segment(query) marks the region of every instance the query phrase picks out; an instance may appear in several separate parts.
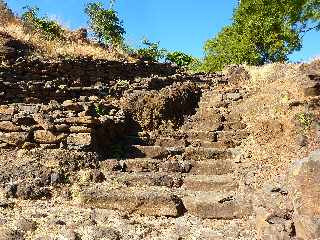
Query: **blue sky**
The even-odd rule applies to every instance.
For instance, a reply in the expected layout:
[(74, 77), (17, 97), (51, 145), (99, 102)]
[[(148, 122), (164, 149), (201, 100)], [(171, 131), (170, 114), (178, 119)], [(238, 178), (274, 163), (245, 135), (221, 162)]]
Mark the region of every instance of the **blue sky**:
[[(145, 36), (152, 41), (160, 41), (161, 47), (171, 50), (180, 50), (198, 57), (202, 57), (203, 53), (203, 46), (205, 41), (217, 34), (222, 27), (230, 22), (233, 10), (237, 0), (226, 0), (224, 1), (212, 0), (116, 0), (116, 7), (123, 22), (127, 32), (126, 38), (128, 43), (134, 46), (138, 45)], [(8, 4), (14, 12), (20, 14), (23, 6), (29, 5), (34, 6), (38, 6), (43, 14), (56, 19), (65, 25), (73, 29), (86, 26), (87, 18), (83, 12), (84, 6), (91, 0), (7, 0)], [(316, 56), (320, 56), (320, 32), (310, 32), (305, 36), (303, 49), (299, 52), (293, 54), (290, 58), (293, 61), (308, 60)], [(100, 0), (105, 3), (108, 4), (108, 0)]]

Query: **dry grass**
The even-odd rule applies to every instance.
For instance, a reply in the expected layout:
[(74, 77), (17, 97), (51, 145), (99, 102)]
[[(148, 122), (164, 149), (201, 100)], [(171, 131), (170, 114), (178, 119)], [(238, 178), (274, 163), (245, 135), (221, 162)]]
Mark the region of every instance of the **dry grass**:
[(87, 43), (69, 42), (57, 40), (46, 40), (41, 33), (39, 33), (32, 31), (27, 31), (20, 22), (18, 20), (9, 22), (5, 25), (0, 26), (0, 31), (10, 34), (13, 37), (24, 42), (33, 46), (35, 50), (34, 54), (40, 55), (50, 59), (63, 58), (91, 57), (94, 59), (117, 60), (126, 60), (133, 61), (125, 52), (120, 49), (109, 50), (98, 45), (93, 43)]
[[(254, 67), (246, 66), (247, 71), (251, 74), (251, 79), (243, 85), (251, 93), (250, 97), (234, 107), (235, 111), (239, 111), (243, 116), (245, 122), (253, 134), (249, 138), (244, 144), (243, 147), (248, 156), (251, 156), (250, 162), (256, 164), (261, 171), (258, 175), (258, 185), (262, 184), (266, 181), (273, 179), (277, 176), (284, 176), (288, 168), (288, 166), (293, 160), (300, 159), (307, 155), (314, 149), (319, 147), (319, 142), (315, 141), (316, 137), (316, 133), (309, 129), (304, 128), (303, 123), (299, 123), (299, 118), (297, 121), (297, 115), (306, 114), (316, 114), (305, 107), (305, 104), (298, 104), (298, 106), (292, 107), (292, 102), (308, 103), (310, 98), (305, 97), (302, 88), (303, 84), (306, 79), (300, 69), (300, 64), (283, 64), (277, 63), (258, 67)], [(298, 137), (304, 136), (308, 138), (309, 145), (305, 147), (298, 144)]]

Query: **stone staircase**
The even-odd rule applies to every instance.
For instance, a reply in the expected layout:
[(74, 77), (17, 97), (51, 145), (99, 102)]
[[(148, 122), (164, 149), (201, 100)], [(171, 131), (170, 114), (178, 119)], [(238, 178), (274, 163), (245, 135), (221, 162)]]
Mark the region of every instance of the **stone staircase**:
[[(99, 83), (99, 78), (85, 82), (54, 65), (44, 66), (37, 72), (30, 71), (36, 78), (24, 79), (17, 68), (5, 73), (0, 80), (0, 99), (3, 104), (0, 108), (0, 149), (2, 156), (0, 166), (0, 175), (5, 201), (0, 199), (0, 206), (9, 206), (11, 199), (14, 209), (5, 208), (9, 224), (13, 211), (20, 211), (20, 216), (29, 219), (36, 219), (38, 226), (23, 235), (31, 239), (40, 239), (33, 236), (68, 236), (63, 239), (82, 239), (76, 236), (91, 236), (83, 239), (99, 239), (93, 229), (103, 229), (101, 235), (105, 238), (107, 229), (122, 237), (109, 239), (240, 239), (237, 235), (250, 236), (254, 235), (252, 201), (239, 170), (240, 144), (249, 134), (239, 115), (232, 111), (231, 105), (245, 97), (245, 93), (240, 88), (229, 86), (223, 75), (191, 75), (167, 73), (165, 66), (159, 66), (160, 76), (154, 76), (149, 72), (135, 76), (134, 69), (145, 67), (138, 65), (126, 65), (127, 69), (135, 68), (124, 77), (113, 64), (100, 75), (106, 80)], [(149, 131), (135, 130), (128, 134), (133, 118), (129, 109), (124, 109), (120, 102), (126, 91), (143, 93), (138, 100), (150, 99), (162, 101), (159, 105), (165, 109), (177, 104), (178, 108), (170, 108), (167, 120), (171, 121), (176, 116), (170, 112), (193, 101), (185, 108), (193, 114), (183, 119), (188, 112), (179, 112), (183, 125), (174, 130), (157, 125), (138, 123), (139, 127), (158, 129)], [(114, 97), (106, 97), (104, 90), (114, 88), (117, 79), (128, 79), (129, 86), (117, 89)], [(8, 224), (2, 228), (0, 223), (0, 237), (9, 235), (16, 239), (14, 228)], [(120, 145), (120, 159), (110, 159), (113, 144)], [(67, 78), (55, 78), (52, 74), (56, 71)], [(67, 228), (75, 233), (73, 238), (63, 231)], [(153, 109), (150, 105), (150, 121), (154, 121), (152, 114)], [(74, 229), (74, 219), (82, 219), (75, 224), (80, 227)], [(41, 70), (48, 70), (48, 74), (44, 76)], [(142, 108), (146, 108), (147, 102), (142, 102)], [(78, 67), (71, 65), (74, 72)]]
[(106, 160), (101, 163), (100, 169), (108, 180), (102, 183), (96, 183), (81, 189), (77, 196), (79, 201), (86, 206), (97, 208), (116, 210), (126, 214), (137, 214), (145, 216), (156, 216), (179, 217), (186, 214), (204, 219), (225, 220), (241, 219), (251, 216), (253, 212), (250, 196), (245, 190), (237, 169), (238, 159), (240, 154), (236, 148), (248, 135), (245, 124), (241, 122), (241, 117), (231, 113), (228, 107), (233, 102), (242, 99), (244, 95), (239, 89), (228, 89), (224, 86), (219, 85), (213, 89), (204, 92), (199, 103), (199, 107), (194, 115), (189, 118), (181, 128), (174, 132), (165, 133), (153, 132), (140, 132), (133, 136), (129, 136), (130, 149), (126, 159), (122, 160)]

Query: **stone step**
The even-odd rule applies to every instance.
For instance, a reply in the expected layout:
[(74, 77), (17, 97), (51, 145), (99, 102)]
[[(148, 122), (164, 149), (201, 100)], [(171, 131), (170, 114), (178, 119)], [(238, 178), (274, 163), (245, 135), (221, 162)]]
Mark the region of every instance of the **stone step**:
[(177, 217), (183, 214), (184, 208), (181, 199), (178, 197), (165, 187), (147, 187), (143, 188), (139, 187), (126, 187), (124, 186), (114, 187), (107, 184), (96, 184), (80, 191), (75, 199), (79, 202), (89, 207), (95, 208), (110, 209), (119, 211), (125, 214), (138, 214), (148, 216), (166, 216)]
[(222, 115), (219, 108), (214, 107), (216, 106), (212, 106), (208, 105), (209, 106), (204, 105), (204, 106), (199, 107), (195, 109), (196, 111), (196, 115), (202, 115), (209, 116), (209, 115), (214, 117), (214, 119), (222, 119), (223, 116)]
[(128, 187), (137, 187), (154, 186), (158, 186), (172, 188), (177, 188), (181, 187), (183, 183), (182, 174), (176, 173), (154, 172), (146, 172), (142, 173), (123, 173), (113, 174), (106, 175), (107, 178), (116, 183), (124, 185)]
[(205, 219), (223, 219), (227, 220), (236, 219), (240, 219), (246, 217), (251, 216), (253, 212), (251, 200), (247, 197), (237, 195), (235, 192), (218, 192), (190, 192), (187, 196), (183, 198), (183, 202), (186, 209), (189, 214)]
[(241, 141), (246, 138), (250, 135), (249, 131), (245, 130), (239, 130), (237, 131), (218, 131), (216, 132), (217, 136), (217, 141), (222, 141), (222, 142), (226, 141), (230, 141), (231, 140), (235, 142), (240, 141)]
[(222, 121), (218, 121), (214, 119), (210, 119), (210, 117), (206, 116), (195, 116), (191, 121), (183, 125), (182, 129), (188, 130), (201, 131), (212, 131), (210, 132), (218, 131), (223, 129), (223, 125)]
[(196, 147), (209, 148), (219, 148), (223, 149), (228, 148), (232, 148), (237, 145), (235, 145), (231, 140), (229, 143), (225, 142), (217, 142), (207, 141), (199, 139), (195, 139), (193, 140), (189, 140), (187, 141), (190, 146), (193, 147), (198, 148)]
[(215, 175), (211, 176), (203, 175), (190, 175), (185, 178), (184, 177), (183, 186), (182, 184), (183, 189), (194, 191), (230, 191), (234, 190), (234, 191), (239, 187), (239, 183), (236, 181), (235, 177), (228, 175)]
[(191, 131), (184, 131), (184, 133), (190, 140), (197, 139), (211, 141), (215, 141), (217, 140), (217, 136), (215, 132), (211, 131), (195, 131), (189, 130)]
[(176, 131), (169, 135), (169, 134), (165, 137), (172, 138), (181, 139), (185, 139), (192, 140), (193, 139), (211, 141), (216, 141), (217, 137), (215, 133), (216, 132), (211, 131), (195, 130), (186, 129), (184, 130)]
[(217, 142), (209, 141), (198, 139), (181, 139), (171, 138), (167, 137), (169, 138), (160, 138), (156, 139), (155, 144), (162, 147), (168, 147), (166, 148), (173, 147), (180, 148), (184, 148), (188, 146), (194, 147), (213, 148), (231, 148), (237, 145), (231, 142), (233, 141), (228, 142), (230, 143), (222, 142)]
[(204, 101), (211, 101), (213, 98), (223, 94), (223, 91), (219, 90), (210, 90), (212, 91), (208, 91), (202, 94), (201, 98), (201, 102)]
[(191, 167), (191, 166), (190, 162), (185, 162), (171, 161), (169, 160), (165, 161), (148, 158), (135, 158), (137, 159), (132, 159), (124, 160), (122, 164), (124, 167), (124, 171), (129, 172), (158, 172), (174, 173), (172, 172), (179, 173), (186, 173), (190, 171)]
[(187, 142), (186, 139), (182, 138), (171, 138), (167, 137), (169, 138), (158, 138), (155, 140), (155, 144), (164, 147), (185, 147), (187, 146)]
[(135, 136), (127, 136), (125, 140), (128, 145), (138, 145), (147, 146), (151, 146), (155, 144), (155, 140), (150, 138), (151, 137)]
[(234, 172), (234, 167), (233, 162), (229, 159), (219, 159), (221, 160), (205, 161), (195, 161), (191, 162), (191, 169), (188, 173), (195, 175), (205, 175), (209, 176), (214, 175), (222, 175), (229, 174)]
[(131, 158), (133, 159), (120, 160), (110, 159), (100, 162), (100, 170), (107, 175), (109, 175), (113, 172), (142, 173), (156, 172), (173, 173), (186, 173), (190, 172), (191, 167), (191, 163), (187, 161), (164, 160), (148, 158)]
[(127, 157), (130, 158), (140, 158), (144, 157), (148, 158), (159, 159), (165, 158), (170, 155), (180, 154), (184, 151), (181, 149), (173, 148), (169, 148), (158, 146), (148, 146), (138, 145), (134, 145), (129, 148), (128, 155)]
[(223, 123), (224, 131), (236, 131), (243, 130), (248, 126), (245, 123), (236, 121), (234, 122), (225, 122)]
[(197, 161), (210, 160), (214, 159), (215, 160), (232, 158), (233, 156), (233, 151), (230, 150), (232, 149), (222, 149), (212, 148), (196, 147), (198, 148), (192, 147), (187, 147), (188, 148), (185, 148), (184, 156), (183, 154), (185, 160), (192, 160)]

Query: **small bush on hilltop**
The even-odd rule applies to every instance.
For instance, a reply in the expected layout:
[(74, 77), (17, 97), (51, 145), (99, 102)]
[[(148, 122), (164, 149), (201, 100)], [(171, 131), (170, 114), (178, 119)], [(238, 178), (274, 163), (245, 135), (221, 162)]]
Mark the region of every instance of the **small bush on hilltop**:
[(62, 27), (55, 21), (51, 20), (46, 17), (38, 17), (39, 9), (40, 8), (27, 6), (23, 8), (25, 9), (25, 11), (22, 15), (22, 19), (24, 23), (25, 23), (29, 26), (35, 30), (40, 30), (49, 40), (56, 39), (62, 39), (64, 36), (64, 31)]
[(90, 27), (94, 34), (97, 38), (99, 42), (107, 45), (118, 46), (123, 44), (125, 31), (122, 21), (120, 21), (117, 12), (113, 9), (113, 5), (114, 1), (112, 1), (109, 9), (104, 9), (102, 2), (90, 3), (86, 5), (85, 12), (89, 17), (89, 23)]
[(137, 50), (135, 55), (142, 60), (147, 61), (157, 62), (166, 57), (167, 50), (160, 48), (159, 44), (161, 43), (157, 42), (153, 43), (146, 39), (144, 39), (142, 43), (146, 46)]
[(167, 53), (166, 57), (166, 61), (168, 61), (175, 64), (179, 67), (184, 69), (192, 73), (203, 72), (203, 62), (199, 59), (191, 56), (182, 52), (176, 51), (175, 52), (171, 52)]
[(172, 63), (174, 63), (178, 66), (180, 67), (184, 67), (190, 65), (192, 63), (193, 59), (193, 57), (182, 52), (176, 51), (174, 52), (169, 52), (166, 56), (166, 60)]

